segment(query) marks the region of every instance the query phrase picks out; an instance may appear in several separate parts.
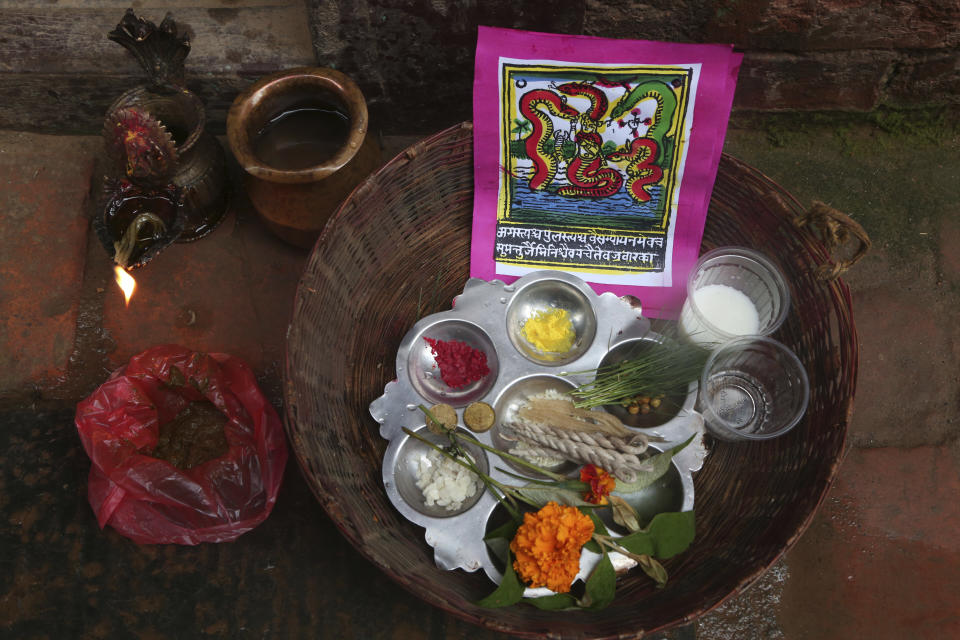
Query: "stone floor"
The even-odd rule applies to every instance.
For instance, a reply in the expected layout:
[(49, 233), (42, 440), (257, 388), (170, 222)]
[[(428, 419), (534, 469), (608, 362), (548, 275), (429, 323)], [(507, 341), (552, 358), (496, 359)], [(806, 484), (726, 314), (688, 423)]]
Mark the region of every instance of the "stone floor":
[[(136, 274), (140, 288), (127, 308), (113, 281), (110, 265), (84, 214), (99, 138), (0, 132), (0, 513), (0, 636), (13, 638), (216, 637), (497, 638), (431, 606), (399, 588), (348, 545), (308, 491), (292, 458), (274, 513), (264, 524), (230, 544), (189, 547), (136, 545), (109, 529), (101, 531), (86, 500), (87, 459), (72, 423), (73, 407), (132, 355), (155, 343), (176, 342), (201, 350), (228, 352), (250, 362), (267, 397), (280, 408), (285, 334), (294, 292), (307, 254), (270, 236), (239, 192), (230, 215), (214, 233), (194, 244), (174, 245)], [(857, 398), (846, 458), (823, 506), (800, 541), (752, 588), (690, 625), (662, 636), (673, 639), (898, 640), (960, 638), (960, 445), (955, 417), (960, 406), (960, 328), (956, 312), (960, 291), (960, 205), (956, 199), (960, 152), (956, 131), (831, 122), (768, 119), (730, 129), (725, 150), (763, 171), (805, 203), (820, 199), (860, 220), (875, 241), (872, 252), (844, 277), (852, 290), (861, 350)], [(414, 138), (386, 139), (385, 158), (408, 145)]]

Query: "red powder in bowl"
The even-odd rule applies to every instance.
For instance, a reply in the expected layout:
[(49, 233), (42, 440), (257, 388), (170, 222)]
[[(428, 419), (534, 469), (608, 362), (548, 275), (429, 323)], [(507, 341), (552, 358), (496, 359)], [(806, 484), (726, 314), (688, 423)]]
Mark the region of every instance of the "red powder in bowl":
[(430, 346), (444, 383), (452, 389), (458, 389), (466, 386), (481, 379), (490, 373), (485, 353), (461, 341), (446, 341), (424, 338)]

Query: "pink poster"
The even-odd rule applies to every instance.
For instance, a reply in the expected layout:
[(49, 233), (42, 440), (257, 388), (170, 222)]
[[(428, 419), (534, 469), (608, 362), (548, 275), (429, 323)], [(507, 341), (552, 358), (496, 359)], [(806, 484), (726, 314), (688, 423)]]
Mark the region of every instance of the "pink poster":
[(510, 282), (531, 271), (554, 269), (573, 273), (590, 283), (598, 293), (632, 294), (641, 300), (644, 316), (675, 318), (684, 300), (686, 276), (698, 257), (706, 213), (723, 144), (741, 56), (728, 45), (681, 44), (548, 34), (483, 27), (479, 28), (474, 89), (475, 195), (470, 276)]

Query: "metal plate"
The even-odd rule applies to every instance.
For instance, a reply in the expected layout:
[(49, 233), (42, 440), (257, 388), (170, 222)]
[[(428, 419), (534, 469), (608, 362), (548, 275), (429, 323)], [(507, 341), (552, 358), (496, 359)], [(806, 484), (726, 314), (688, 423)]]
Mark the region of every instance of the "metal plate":
[[(370, 404), (370, 413), (380, 425), (380, 435), (389, 441), (382, 468), (384, 486), (390, 501), (407, 519), (425, 528), (425, 540), (433, 549), (438, 568), (475, 571), (481, 568), (497, 584), (503, 575), (482, 539), (498, 503), (487, 490), (454, 513), (424, 507), (415, 483), (416, 464), (410, 455), (424, 455), (429, 448), (404, 433), (403, 428), (428, 434), (419, 404), (446, 403), (456, 407), (460, 426), (464, 407), (474, 401), (484, 401), (497, 408), (497, 424), (489, 431), (472, 435), (485, 444), (503, 449), (504, 443), (498, 436), (500, 423), (524, 398), (549, 388), (564, 390), (592, 380), (589, 373), (607, 358), (615, 358), (638, 344), (659, 344), (664, 338), (651, 331), (650, 323), (629, 302), (609, 293), (598, 295), (582, 280), (564, 272), (540, 271), (526, 275), (509, 285), (497, 280), (469, 279), (450, 311), (430, 315), (417, 322), (402, 339), (396, 358), (396, 379), (386, 385), (383, 395)], [(692, 509), (695, 503), (692, 473), (701, 469), (705, 455), (702, 421), (694, 411), (698, 383), (692, 382), (677, 414), (663, 417), (665, 423), (636, 426), (635, 430), (665, 439), (654, 448), (664, 450), (687, 439), (693, 432), (698, 434), (693, 443), (674, 457), (672, 470), (648, 489), (626, 498), (643, 514)], [(463, 341), (486, 353), (490, 374), (483, 379), (456, 391), (447, 387), (441, 380), (426, 338)], [(567, 308), (577, 336), (568, 354), (541, 354), (523, 338), (521, 326), (539, 310)], [(514, 485), (520, 482), (497, 469), (509, 465), (492, 454), (474, 450), (495, 480)], [(599, 556), (584, 549), (579, 577), (584, 579), (595, 566)], [(634, 561), (615, 553), (610, 556), (617, 570), (631, 567)], [(550, 593), (547, 589), (527, 589), (528, 597)], [(530, 474), (513, 467), (512, 472)]]

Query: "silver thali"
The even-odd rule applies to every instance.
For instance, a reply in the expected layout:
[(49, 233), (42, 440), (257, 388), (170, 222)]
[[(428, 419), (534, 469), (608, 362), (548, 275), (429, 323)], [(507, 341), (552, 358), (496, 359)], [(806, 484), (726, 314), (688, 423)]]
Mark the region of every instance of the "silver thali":
[[(426, 504), (416, 482), (417, 463), (431, 448), (403, 432), (404, 427), (440, 445), (447, 440), (428, 431), (418, 405), (449, 404), (456, 408), (461, 429), (486, 445), (505, 449), (499, 427), (526, 398), (551, 388), (562, 392), (592, 380), (591, 370), (629, 356), (632, 349), (662, 343), (666, 338), (652, 331), (650, 323), (635, 305), (610, 293), (597, 295), (585, 281), (562, 271), (539, 271), (525, 275), (510, 285), (498, 280), (469, 279), (450, 310), (422, 318), (407, 332), (399, 346), (396, 361), (396, 379), (386, 385), (383, 395), (370, 404), (370, 413), (380, 425), (380, 436), (389, 441), (382, 467), (383, 484), (390, 501), (407, 519), (425, 529), (425, 540), (434, 550), (435, 565), (443, 569), (483, 570), (497, 584), (503, 576), (498, 561), (482, 540), (498, 516), (498, 501), (487, 491), (479, 491), (456, 511)], [(694, 381), (683, 397), (676, 398), (669, 413), (632, 417), (618, 407), (608, 409), (630, 427), (663, 440), (650, 446), (663, 451), (697, 434), (692, 443), (673, 457), (671, 470), (649, 488), (625, 497), (647, 520), (661, 511), (688, 511), (694, 507), (693, 473), (701, 469), (705, 455), (702, 421), (694, 411), (698, 385)], [(461, 341), (485, 352), (490, 372), (485, 378), (460, 389), (451, 389), (441, 381), (431, 349), (424, 338)], [(523, 338), (522, 325), (537, 312), (554, 308), (567, 309), (576, 333), (574, 346), (562, 356), (539, 353)], [(494, 407), (498, 421), (490, 431), (472, 434), (463, 427), (463, 409), (473, 401), (483, 401)], [(511, 465), (477, 446), (467, 450), (493, 479), (509, 484), (519, 484), (502, 469), (525, 476), (530, 471)], [(578, 578), (586, 578), (600, 557), (584, 549)], [(630, 568), (634, 561), (615, 553), (610, 555), (616, 570)], [(528, 589), (528, 597), (548, 593), (547, 589)]]

